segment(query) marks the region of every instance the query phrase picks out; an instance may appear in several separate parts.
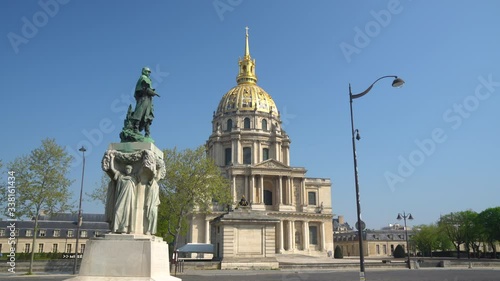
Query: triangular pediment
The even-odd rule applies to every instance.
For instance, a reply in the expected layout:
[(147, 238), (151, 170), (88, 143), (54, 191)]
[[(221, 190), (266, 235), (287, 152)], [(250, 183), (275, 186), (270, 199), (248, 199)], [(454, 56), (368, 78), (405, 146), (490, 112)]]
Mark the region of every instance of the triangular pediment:
[(290, 169), (290, 167), (274, 159), (269, 159), (255, 165), (254, 164), (254, 168), (259, 168), (284, 169)]

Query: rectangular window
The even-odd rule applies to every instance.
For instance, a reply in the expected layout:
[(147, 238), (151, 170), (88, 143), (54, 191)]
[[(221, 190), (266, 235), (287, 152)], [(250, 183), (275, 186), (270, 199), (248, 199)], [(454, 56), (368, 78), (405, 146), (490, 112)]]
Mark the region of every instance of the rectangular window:
[(67, 244), (66, 247), (66, 253), (72, 253), (72, 244)]
[(225, 165), (230, 165), (232, 160), (232, 152), (231, 148), (226, 148), (225, 151)]
[(263, 148), (263, 161), (268, 160), (269, 158), (269, 149), (267, 148)]
[(81, 244), (80, 247), (80, 253), (83, 254), (85, 250), (85, 244)]
[(25, 246), (24, 251), (25, 253), (29, 253), (30, 251), (30, 243), (26, 243)]
[(317, 234), (318, 236), (318, 230), (317, 226), (309, 226), (309, 244), (316, 245), (318, 244), (318, 239)]
[(387, 255), (387, 245), (383, 245), (383, 254), (386, 255)]
[(252, 156), (252, 151), (250, 147), (244, 147), (243, 150), (243, 164), (251, 164)]
[(308, 192), (308, 205), (317, 205), (316, 198), (316, 192), (310, 192), (312, 191)]
[(69, 238), (73, 237), (73, 230), (68, 230), (67, 233), (67, 237)]
[(44, 244), (42, 243), (40, 243), (38, 247), (38, 253), (43, 253), (44, 248)]
[(38, 237), (45, 237), (46, 235), (46, 230), (42, 229), (40, 231), (39, 229)]
[(29, 230), (26, 230), (26, 237), (32, 237), (33, 235), (33, 231), (31, 229), (27, 229)]
[(5, 235), (5, 229), (0, 229), (0, 237), (6, 236)]
[(53, 253), (57, 253), (58, 251), (58, 244), (53, 244), (52, 251)]
[(87, 231), (86, 230), (82, 230), (80, 233), (80, 237), (86, 238), (88, 235)]
[(95, 231), (94, 233), (94, 237), (98, 237), (101, 233), (99, 231)]
[(377, 255), (380, 255), (380, 245), (376, 245), (376, 251)]
[(53, 237), (60, 237), (60, 231), (61, 230), (58, 229), (54, 230)]

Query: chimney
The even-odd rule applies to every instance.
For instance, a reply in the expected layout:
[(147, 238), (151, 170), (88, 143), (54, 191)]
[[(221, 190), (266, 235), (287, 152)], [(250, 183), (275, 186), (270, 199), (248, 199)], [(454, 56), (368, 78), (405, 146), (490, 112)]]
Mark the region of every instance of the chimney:
[(344, 220), (344, 216), (339, 215), (338, 218), (339, 225), (343, 225), (345, 223)]

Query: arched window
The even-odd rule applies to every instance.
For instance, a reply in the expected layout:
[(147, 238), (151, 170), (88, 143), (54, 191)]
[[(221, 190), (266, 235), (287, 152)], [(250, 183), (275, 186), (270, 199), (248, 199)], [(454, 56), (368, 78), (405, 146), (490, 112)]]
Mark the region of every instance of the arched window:
[(268, 190), (264, 190), (264, 204), (267, 205), (273, 205), (273, 195), (272, 191)]
[(250, 129), (250, 120), (248, 117), (244, 119), (244, 129)]
[(267, 130), (267, 121), (268, 120), (264, 119), (262, 121), (262, 130), (268, 131)]
[(233, 124), (232, 119), (228, 119), (227, 122), (227, 127), (226, 131), (230, 132), (231, 131), (232, 131)]

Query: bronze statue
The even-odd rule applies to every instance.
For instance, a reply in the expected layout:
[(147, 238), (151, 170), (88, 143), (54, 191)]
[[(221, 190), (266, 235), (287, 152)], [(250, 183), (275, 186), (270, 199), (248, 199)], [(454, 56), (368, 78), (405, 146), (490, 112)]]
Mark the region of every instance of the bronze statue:
[[(142, 68), (142, 74), (137, 82), (134, 95), (136, 102), (135, 110), (133, 112), (131, 105), (129, 107), (122, 131), (120, 137), (122, 142), (133, 142), (152, 141), (150, 138), (150, 127), (154, 118), (153, 96), (159, 96), (152, 87), (152, 83), (150, 78), (151, 70), (147, 67)], [(141, 133), (144, 129), (145, 134), (143, 137)]]

